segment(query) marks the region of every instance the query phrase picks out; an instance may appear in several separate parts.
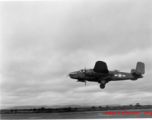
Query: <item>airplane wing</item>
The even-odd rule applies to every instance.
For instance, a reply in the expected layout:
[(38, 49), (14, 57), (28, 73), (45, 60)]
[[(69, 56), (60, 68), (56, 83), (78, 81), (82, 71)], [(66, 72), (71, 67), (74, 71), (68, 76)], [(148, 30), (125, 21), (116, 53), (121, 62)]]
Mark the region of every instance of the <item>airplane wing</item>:
[(105, 62), (101, 61), (97, 61), (95, 64), (93, 71), (99, 73), (109, 73), (107, 66), (107, 64)]

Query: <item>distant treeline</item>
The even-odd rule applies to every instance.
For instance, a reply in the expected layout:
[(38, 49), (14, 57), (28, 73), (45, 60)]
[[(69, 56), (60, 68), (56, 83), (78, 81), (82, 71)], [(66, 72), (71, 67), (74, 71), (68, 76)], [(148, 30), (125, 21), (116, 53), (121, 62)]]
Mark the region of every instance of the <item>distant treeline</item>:
[(25, 109), (6, 109), (0, 110), (0, 113), (3, 114), (19, 113), (56, 113), (71, 112), (77, 112), (92, 111), (101, 111), (116, 110), (121, 110), (136, 109), (148, 109), (152, 108), (152, 105), (140, 105), (138, 102), (137, 104), (133, 106), (134, 105), (130, 105), (116, 106), (108, 106), (108, 105), (104, 107), (102, 106), (95, 107), (95, 106), (90, 107), (76, 108), (70, 108), (72, 107), (64, 108), (47, 108), (41, 107), (41, 108)]

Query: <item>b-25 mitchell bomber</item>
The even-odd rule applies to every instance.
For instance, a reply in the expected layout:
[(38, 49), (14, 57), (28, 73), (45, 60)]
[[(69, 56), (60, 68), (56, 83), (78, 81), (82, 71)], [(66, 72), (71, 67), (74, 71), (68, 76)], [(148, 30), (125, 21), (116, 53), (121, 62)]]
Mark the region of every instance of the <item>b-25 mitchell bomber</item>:
[(137, 62), (136, 69), (132, 69), (131, 72), (132, 73), (123, 72), (117, 71), (119, 70), (110, 71), (108, 70), (107, 65), (105, 62), (101, 61), (97, 61), (93, 69), (82, 69), (78, 71), (72, 72), (69, 74), (70, 78), (79, 80), (76, 82), (85, 82), (85, 86), (86, 85), (86, 81), (93, 82), (98, 82), (100, 84), (100, 88), (103, 89), (105, 88), (105, 84), (109, 82), (109, 81), (113, 81), (130, 80), (137, 80), (139, 78), (143, 78), (143, 76), (142, 76), (145, 72), (145, 67), (144, 63), (140, 62)]

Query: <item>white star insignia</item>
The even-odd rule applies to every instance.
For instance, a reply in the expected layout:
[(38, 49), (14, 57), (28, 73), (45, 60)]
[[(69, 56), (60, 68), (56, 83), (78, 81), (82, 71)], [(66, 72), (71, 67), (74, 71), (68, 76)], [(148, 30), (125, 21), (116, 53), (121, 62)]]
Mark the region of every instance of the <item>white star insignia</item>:
[(121, 76), (126, 77), (126, 75), (123, 75)]
[(116, 74), (113, 76), (117, 76), (117, 74)]
[(121, 74), (117, 74), (119, 75), (117, 76), (121, 78), (123, 76)]
[(126, 77), (126, 75), (118, 74), (116, 74), (113, 76), (121, 78), (122, 77)]

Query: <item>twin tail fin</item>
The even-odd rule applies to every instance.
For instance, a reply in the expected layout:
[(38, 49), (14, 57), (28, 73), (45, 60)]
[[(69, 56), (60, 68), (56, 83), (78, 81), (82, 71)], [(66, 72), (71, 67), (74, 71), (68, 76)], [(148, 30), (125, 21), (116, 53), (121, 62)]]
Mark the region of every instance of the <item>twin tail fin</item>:
[(131, 72), (131, 74), (138, 76), (142, 76), (145, 72), (145, 64), (142, 62), (137, 62), (136, 69), (132, 69)]

